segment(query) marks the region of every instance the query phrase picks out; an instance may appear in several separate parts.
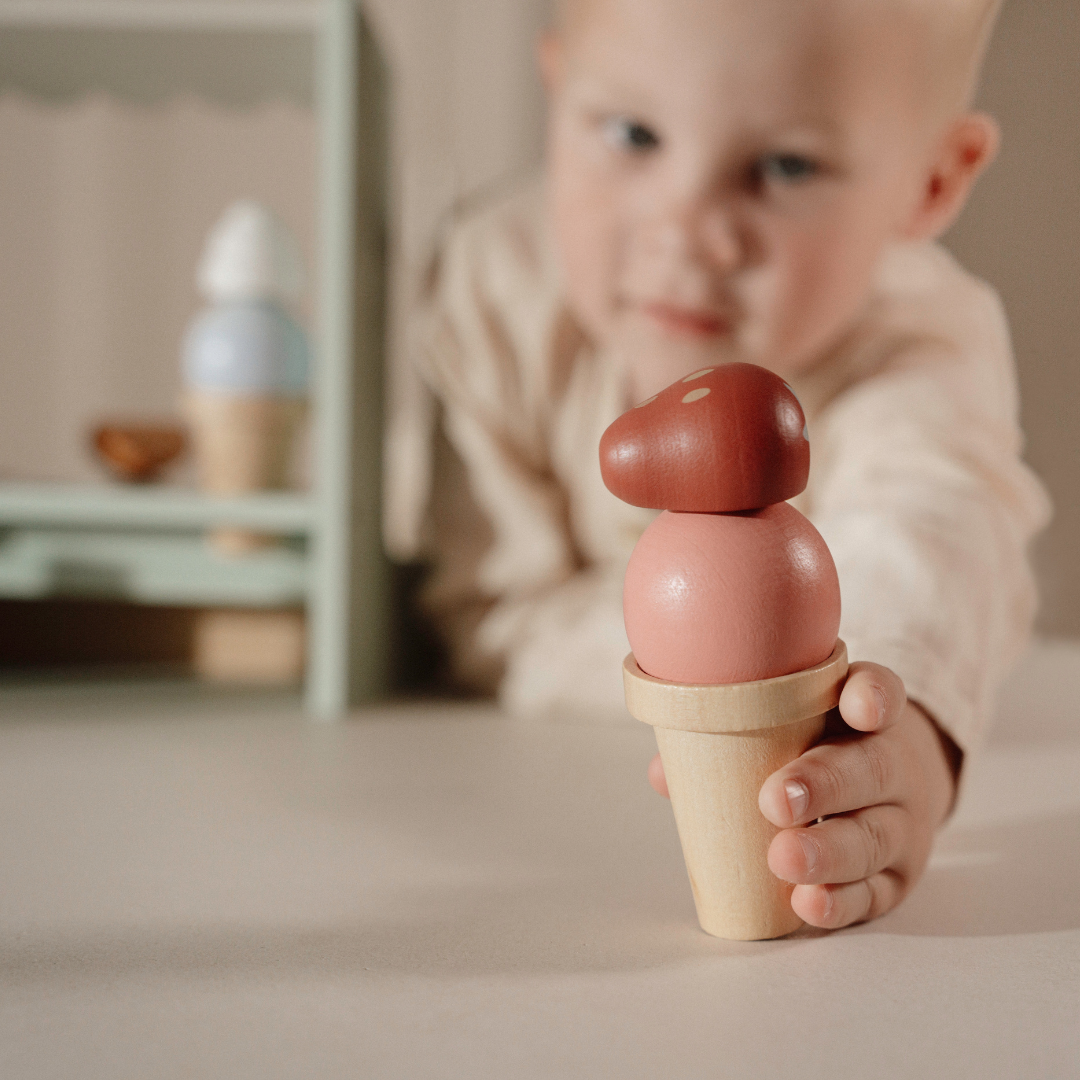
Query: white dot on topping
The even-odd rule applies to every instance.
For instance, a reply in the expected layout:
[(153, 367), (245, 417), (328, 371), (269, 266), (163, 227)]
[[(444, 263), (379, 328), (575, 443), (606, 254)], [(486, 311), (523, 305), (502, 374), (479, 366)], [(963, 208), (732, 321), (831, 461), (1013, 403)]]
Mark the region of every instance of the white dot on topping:
[(808, 428), (805, 423), (802, 432), (802, 436), (804, 440), (809, 441)]
[(639, 403), (635, 408), (640, 408), (650, 404), (655, 401), (658, 395), (653, 395), (653, 396)]
[(714, 368), (709, 368), (700, 370), (686, 377), (682, 380), (684, 383), (692, 381), (698, 378), (711, 373), (716, 369)]
[(702, 387), (689, 392), (683, 397), (682, 402), (688, 404), (706, 397), (711, 392), (710, 388)]

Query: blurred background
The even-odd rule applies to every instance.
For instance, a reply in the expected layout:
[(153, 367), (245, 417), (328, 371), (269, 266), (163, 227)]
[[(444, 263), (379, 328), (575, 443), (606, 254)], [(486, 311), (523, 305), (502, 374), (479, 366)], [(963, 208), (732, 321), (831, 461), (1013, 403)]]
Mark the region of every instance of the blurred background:
[[(320, 298), (327, 286), (318, 238), (326, 223), (320, 111), (328, 108), (324, 48), (318, 30), (319, 3), (287, 0), (0, 0), (0, 568), (0, 671), (54, 671), (65, 665), (163, 665), (241, 681), (268, 677), (243, 654), (274, 655), (278, 671), (297, 679), (303, 660), (302, 586), (287, 586), (309, 555), (302, 536), (255, 554), (266, 574), (249, 585), (168, 586), (148, 596), (94, 572), (85, 526), (40, 508), (59, 491), (68, 502), (118, 484), (89, 445), (89, 432), (106, 421), (176, 421), (183, 389), (180, 356), (186, 326), (206, 302), (196, 290), (195, 272), (207, 234), (226, 207), (243, 197), (269, 207), (295, 239), (310, 273), (292, 315), (319, 338)], [(946, 242), (967, 266), (999, 289), (1011, 318), (1019, 366), (1029, 461), (1051, 489), (1057, 516), (1035, 548), (1043, 599), (1038, 629), (1049, 636), (1080, 636), (1080, 458), (1072, 409), (1080, 394), (1078, 283), (1080, 279), (1080, 65), (1080, 10), (1069, 0), (1008, 0), (990, 53), (981, 102), (1003, 124), (1004, 149)], [(387, 282), (387, 317), (366, 327), (383, 343), (384, 394), (396, 393), (412, 296), (440, 222), (454, 202), (528, 174), (540, 161), (544, 105), (533, 58), (535, 38), (549, 16), (549, 0), (367, 0), (361, 7), (385, 72), (386, 98), (358, 92), (358, 112), (387, 131), (386, 246), (376, 271)], [(160, 528), (152, 551), (125, 509), (126, 533), (114, 532), (123, 568), (161, 575), (169, 556)], [(302, 493), (313, 485), (311, 445), (326, 418), (316, 409), (291, 458), (288, 487)], [(161, 489), (184, 492), (198, 483), (190, 453), (163, 470)], [(236, 663), (215, 666), (206, 649), (236, 650)], [(378, 471), (371, 453), (356, 468)], [(305, 513), (300, 503), (272, 513)]]

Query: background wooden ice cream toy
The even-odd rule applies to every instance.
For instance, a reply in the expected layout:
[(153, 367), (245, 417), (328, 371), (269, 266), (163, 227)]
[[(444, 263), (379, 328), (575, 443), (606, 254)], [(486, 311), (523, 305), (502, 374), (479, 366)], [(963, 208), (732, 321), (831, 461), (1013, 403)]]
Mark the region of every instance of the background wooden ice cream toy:
[(809, 471), (809, 447), (803, 410), (782, 379), (751, 364), (728, 364), (693, 373), (617, 419), (603, 435), (600, 450), (602, 475), (610, 491), (631, 504), (664, 510), (644, 533), (631, 556), (624, 587), (624, 616), (632, 653), (623, 664), (627, 704), (633, 716), (654, 726), (700, 923), (708, 933), (742, 941), (780, 936), (802, 925), (790, 906), (791, 885), (773, 876), (767, 865), (768, 846), (778, 830), (761, 815), (756, 799), (764, 779), (822, 738), (826, 713), (837, 705), (847, 669), (846, 649), (839, 639), (840, 595), (835, 567), (824, 541), (806, 518), (784, 501), (805, 489)]
[[(238, 494), (285, 486), (291, 454), (307, 408), (309, 350), (306, 335), (284, 306), (298, 298), (302, 288), (303, 270), (298, 246), (288, 230), (269, 210), (252, 201), (240, 201), (229, 208), (210, 233), (198, 272), (199, 289), (212, 304), (192, 320), (183, 347), (184, 410), (191, 428), (201, 487), (214, 494)], [(219, 529), (210, 537), (217, 549), (239, 554), (264, 545), (268, 539), (244, 529)]]

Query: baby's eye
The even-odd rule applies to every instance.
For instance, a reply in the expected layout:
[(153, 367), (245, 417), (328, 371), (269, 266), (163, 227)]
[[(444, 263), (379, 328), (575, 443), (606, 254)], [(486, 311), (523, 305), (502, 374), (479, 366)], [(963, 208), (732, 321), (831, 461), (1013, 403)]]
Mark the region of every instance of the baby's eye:
[(607, 142), (617, 149), (635, 152), (641, 152), (653, 149), (659, 145), (659, 138), (652, 130), (640, 122), (624, 117), (612, 117), (603, 121), (603, 134)]
[(757, 175), (763, 181), (771, 181), (783, 183), (795, 183), (809, 179), (820, 171), (818, 163), (809, 158), (796, 154), (773, 154), (762, 157), (756, 164)]

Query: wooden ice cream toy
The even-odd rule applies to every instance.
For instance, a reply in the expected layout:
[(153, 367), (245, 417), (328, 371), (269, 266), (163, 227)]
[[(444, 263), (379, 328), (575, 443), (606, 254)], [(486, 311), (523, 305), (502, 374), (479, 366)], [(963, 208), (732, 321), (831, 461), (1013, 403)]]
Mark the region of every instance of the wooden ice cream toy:
[[(198, 271), (198, 287), (210, 303), (189, 325), (183, 347), (184, 409), (191, 431), (202, 489), (216, 495), (235, 495), (285, 487), (294, 444), (307, 413), (309, 347), (306, 335), (287, 308), (302, 293), (303, 269), (299, 246), (286, 228), (265, 206), (243, 199), (227, 209), (209, 235)], [(210, 535), (213, 546), (226, 554), (244, 554), (273, 542), (272, 538), (241, 528), (219, 528)]]
[(619, 417), (605, 432), (599, 449), (606, 486), (626, 503), (664, 510), (644, 532), (630, 558), (624, 585), (624, 618), (631, 649), (622, 669), (630, 714), (654, 727), (700, 924), (710, 935), (739, 940), (774, 938), (802, 925), (789, 903), (793, 886), (774, 877), (767, 865), (768, 847), (778, 829), (762, 816), (756, 800), (764, 779), (820, 740), (828, 711), (836, 707), (847, 670), (846, 647), (839, 639), (840, 595), (836, 569), (823, 539), (805, 517), (785, 502), (807, 486), (810, 452), (804, 415), (795, 394), (778, 376), (752, 364), (725, 364), (691, 374)]

